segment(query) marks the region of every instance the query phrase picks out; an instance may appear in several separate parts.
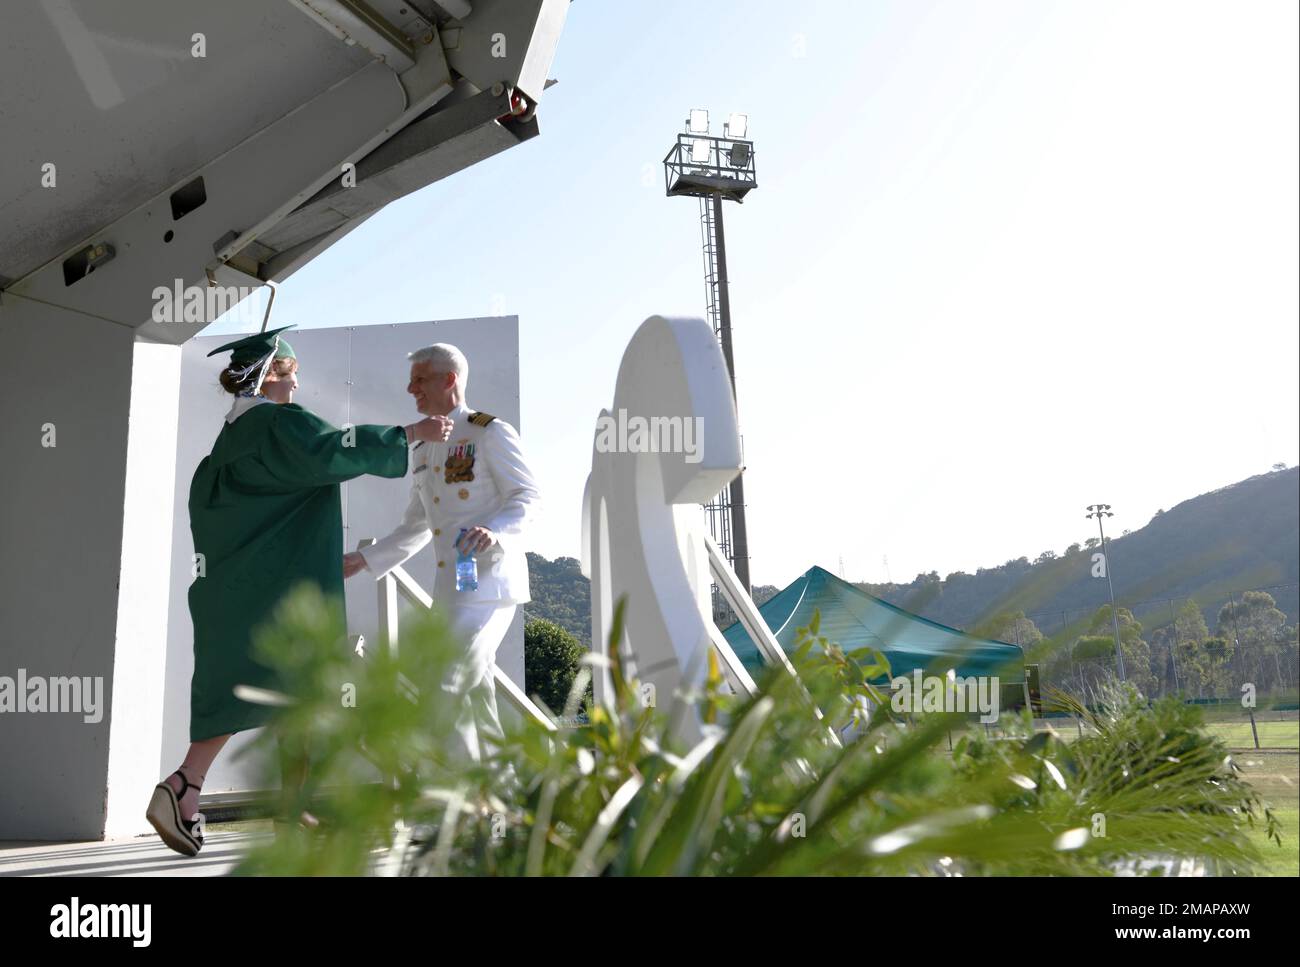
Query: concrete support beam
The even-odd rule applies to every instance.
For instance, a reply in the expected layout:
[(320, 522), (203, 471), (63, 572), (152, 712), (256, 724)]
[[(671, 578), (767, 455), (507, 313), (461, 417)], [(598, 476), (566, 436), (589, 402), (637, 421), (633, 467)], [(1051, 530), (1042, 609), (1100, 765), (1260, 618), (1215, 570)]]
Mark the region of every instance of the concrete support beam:
[(9, 456), (0, 483), (0, 526), (5, 548), (0, 560), (0, 679), (0, 751), (0, 839), (96, 839), (106, 832), (141, 832), (143, 806), (157, 777), (155, 752), (161, 741), (161, 687), (165, 642), (179, 360), (180, 348), (137, 343), (134, 331), (74, 312), (4, 294), (0, 299), (0, 326), (7, 348), (0, 356), (0, 451)]
[(168, 552), (172, 544), (177, 429), (182, 347), (138, 341), (134, 342), (129, 406), (121, 558), (109, 723), (109, 748), (104, 836), (132, 835), (148, 831), (143, 812), (158, 777), (156, 757), (148, 753), (162, 745), (170, 583), (173, 560)]

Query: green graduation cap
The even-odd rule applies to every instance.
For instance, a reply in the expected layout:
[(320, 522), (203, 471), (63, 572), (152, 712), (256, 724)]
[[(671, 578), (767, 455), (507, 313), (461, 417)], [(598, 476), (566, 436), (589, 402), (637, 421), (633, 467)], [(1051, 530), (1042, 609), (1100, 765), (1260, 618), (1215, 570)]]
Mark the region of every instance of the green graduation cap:
[(296, 358), (294, 351), (289, 343), (278, 335), (295, 326), (291, 325), (244, 337), (219, 347), (206, 354), (210, 357), (227, 350), (233, 353), (229, 364), (234, 367), (247, 367), (266, 359), (268, 355), (274, 353), (274, 358)]

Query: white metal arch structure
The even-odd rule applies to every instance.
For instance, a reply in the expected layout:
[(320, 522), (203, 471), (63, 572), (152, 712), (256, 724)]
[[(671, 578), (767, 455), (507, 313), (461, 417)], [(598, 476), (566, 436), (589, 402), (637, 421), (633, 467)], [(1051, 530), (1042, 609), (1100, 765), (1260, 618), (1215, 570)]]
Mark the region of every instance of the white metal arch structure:
[[(755, 685), (711, 619), (710, 585), (715, 579), (768, 661), (790, 664), (704, 527), (699, 507), (725, 486), (742, 468), (736, 411), (723, 355), (710, 326), (700, 318), (647, 318), (631, 339), (620, 364), (612, 410), (601, 411), (583, 505), (583, 570), (591, 581), (593, 650), (607, 658), (614, 606), (619, 597), (626, 597), (623, 655), (628, 659), (628, 675), (652, 686), (655, 704), (670, 709), (677, 735), (689, 741), (699, 736), (699, 722), (677, 698), (699, 688), (706, 681), (708, 651), (713, 648), (732, 686), (750, 692)], [(698, 426), (693, 452), (655, 452), (642, 445), (606, 446), (612, 435), (601, 428), (632, 425), (639, 419), (659, 428)], [(609, 703), (613, 686), (607, 668), (595, 675), (596, 700)], [(616, 442), (632, 444), (632, 434)]]

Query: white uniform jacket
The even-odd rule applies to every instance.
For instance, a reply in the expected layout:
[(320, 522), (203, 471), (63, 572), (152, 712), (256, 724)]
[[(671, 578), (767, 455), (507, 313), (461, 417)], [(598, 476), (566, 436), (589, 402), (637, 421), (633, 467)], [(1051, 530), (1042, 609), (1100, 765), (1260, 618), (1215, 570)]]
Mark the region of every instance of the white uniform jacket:
[[(359, 551), (376, 578), (403, 563), (431, 541), (437, 564), (433, 597), (445, 604), (522, 604), (530, 601), (527, 564), (522, 538), (539, 509), (540, 493), (522, 454), (517, 430), (503, 421), (460, 405), (447, 415), (454, 423), (449, 441), (442, 443), (423, 443), (411, 452), (412, 495), (402, 522), (390, 535)], [(498, 538), (492, 546), (477, 552), (478, 590), (455, 591), (456, 541), (461, 528), (486, 527)]]

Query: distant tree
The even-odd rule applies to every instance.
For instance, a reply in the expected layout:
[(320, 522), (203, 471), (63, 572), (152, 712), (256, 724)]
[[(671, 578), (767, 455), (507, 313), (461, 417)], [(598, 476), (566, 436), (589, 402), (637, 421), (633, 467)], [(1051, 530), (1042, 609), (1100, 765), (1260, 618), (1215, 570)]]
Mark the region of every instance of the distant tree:
[(1280, 657), (1287, 650), (1286, 615), (1276, 607), (1274, 598), (1265, 591), (1246, 591), (1239, 602), (1229, 601), (1220, 608), (1217, 624), (1217, 635), (1233, 642), (1233, 671), (1239, 682), (1252, 682), (1260, 692), (1268, 692), (1281, 685), (1286, 678), (1282, 671)]
[(1182, 683), (1178, 672), (1174, 647), (1174, 632), (1172, 623), (1154, 630), (1151, 634), (1150, 641), (1152, 670), (1157, 680), (1157, 694), (1162, 696), (1179, 692)]
[[(1152, 670), (1150, 645), (1142, 638), (1142, 626), (1128, 608), (1119, 607), (1117, 614), (1126, 680), (1135, 685), (1143, 695), (1152, 695), (1158, 682)], [(1087, 634), (1081, 637), (1080, 641), (1088, 640), (1090, 647), (1097, 648), (1096, 640), (1103, 639), (1107, 641), (1108, 653), (1113, 662), (1114, 640), (1110, 604), (1099, 607), (1091, 619)], [(1105, 636), (1107, 631), (1111, 632), (1110, 637)]]
[(1116, 678), (1113, 637), (1101, 635), (1081, 635), (1074, 640), (1064, 654), (1068, 667), (1065, 690), (1082, 696), (1089, 701), (1101, 685)]
[(1278, 472), (1283, 471), (1287, 469), (1287, 465), (1283, 462), (1273, 463), (1272, 468), (1271, 468), (1273, 472)]
[(1091, 550), (1097, 547), (1100, 543), (1100, 538), (1093, 538), (1089, 537), (1084, 543), (1085, 548)]
[(1210, 636), (1201, 610), (1194, 600), (1186, 600), (1179, 609), (1172, 624), (1161, 629), (1152, 638), (1153, 665), (1158, 673), (1163, 667), (1162, 681), (1165, 691), (1171, 693), (1177, 691), (1187, 694), (1200, 694), (1201, 683), (1198, 677), (1196, 668), (1186, 668), (1182, 666), (1178, 648), (1181, 643), (1201, 643)]
[(999, 613), (987, 621), (976, 626), (971, 632), (975, 635), (1018, 645), (1027, 650), (1042, 641), (1044, 637), (1033, 621), (1025, 616), (1023, 611), (1008, 612)]
[(1057, 556), (1053, 550), (1045, 550), (1034, 560), (1034, 564), (1043, 564), (1055, 560)]
[(1275, 606), (1275, 599), (1265, 591), (1246, 591), (1239, 602), (1231, 601), (1221, 607), (1218, 616), (1218, 633), (1222, 635), (1232, 631), (1244, 644), (1248, 641), (1273, 642), (1280, 640), (1282, 631), (1286, 623), (1286, 615)]
[(1185, 640), (1202, 641), (1209, 637), (1209, 631), (1200, 608), (1194, 601), (1190, 600), (1185, 602), (1177, 612), (1175, 620), (1175, 632), (1178, 640)]
[(528, 695), (538, 697), (554, 714), (560, 714), (564, 708), (575, 678), (581, 666), (581, 661), (587, 650), (577, 638), (558, 625), (548, 621), (534, 619), (526, 621), (524, 631), (525, 663), (525, 690)]
[(1114, 651), (1114, 641), (1113, 636), (1098, 635), (1084, 635), (1078, 637), (1075, 642), (1073, 652), (1073, 658), (1079, 662), (1089, 662), (1101, 660), (1108, 662), (1113, 661)]
[(1281, 654), (1276, 658), (1278, 665), (1281, 669), (1279, 684), (1281, 688), (1291, 690), (1297, 686), (1296, 676), (1300, 666), (1300, 627), (1292, 625), (1283, 629), (1283, 642)]
[(1181, 670), (1185, 681), (1185, 690), (1200, 697), (1230, 697), (1232, 678), (1230, 665), (1234, 650), (1232, 641), (1219, 636), (1197, 641), (1193, 640), (1180, 641), (1176, 648)]
[(1065, 557), (1080, 553), (1082, 547), (1077, 543), (1073, 543), (1066, 548), (1064, 552)]

